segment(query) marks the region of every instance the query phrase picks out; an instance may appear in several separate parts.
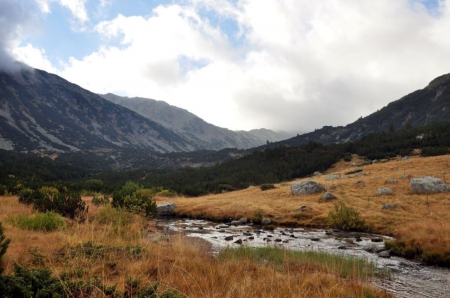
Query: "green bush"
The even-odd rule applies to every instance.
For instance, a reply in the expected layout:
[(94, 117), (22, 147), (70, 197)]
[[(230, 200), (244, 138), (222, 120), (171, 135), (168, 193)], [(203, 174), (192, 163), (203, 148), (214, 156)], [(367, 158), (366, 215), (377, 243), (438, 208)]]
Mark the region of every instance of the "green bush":
[(363, 220), (360, 216), (359, 212), (355, 208), (347, 207), (344, 202), (339, 202), (334, 205), (334, 210), (329, 211), (327, 218), (327, 222), (330, 227), (340, 229), (346, 231), (366, 231), (367, 229)]
[(178, 194), (175, 192), (170, 190), (164, 189), (162, 190), (157, 193), (156, 192), (156, 196), (165, 197), (174, 197)]
[[(5, 254), (10, 242), (10, 240), (5, 237), (3, 230), (2, 224), (0, 221), (0, 275), (3, 271), (2, 260), (3, 255)], [(1, 290), (0, 292), (1, 294)]]
[(0, 184), (0, 195), (2, 195), (2, 196), (6, 194), (7, 194), (8, 190), (6, 185)]
[(352, 155), (350, 154), (345, 154), (343, 158), (344, 161), (346, 162), (350, 162), (352, 159)]
[(147, 217), (153, 217), (156, 213), (156, 206), (155, 202), (151, 198), (151, 194), (143, 189), (139, 184), (129, 181), (118, 191), (114, 192), (113, 197), (111, 205), (115, 208), (123, 208), (133, 213), (139, 214), (143, 215)]
[(50, 211), (45, 213), (38, 213), (33, 216), (30, 216), (22, 214), (15, 216), (8, 216), (8, 222), (15, 226), (16, 226), (22, 229), (29, 230), (48, 232), (54, 231), (59, 229), (63, 229), (66, 227), (66, 223), (64, 219), (58, 214)]
[(32, 189), (26, 188), (24, 189), (23, 189), (19, 192), (19, 196), (18, 201), (23, 204), (30, 205), (33, 203), (33, 198), (34, 192)]
[(107, 195), (102, 196), (104, 197), (100, 197), (94, 196), (92, 200), (92, 204), (96, 206), (105, 205), (110, 203), (109, 199)]
[(449, 154), (449, 150), (447, 147), (443, 147), (443, 146), (441, 147), (426, 147), (422, 148), (421, 156), (425, 157), (430, 156), (436, 156)]

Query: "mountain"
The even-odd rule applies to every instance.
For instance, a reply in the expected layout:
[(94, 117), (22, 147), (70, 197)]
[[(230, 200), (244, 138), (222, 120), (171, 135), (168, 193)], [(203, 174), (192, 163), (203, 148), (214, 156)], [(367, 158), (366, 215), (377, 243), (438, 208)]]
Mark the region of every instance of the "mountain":
[(213, 150), (218, 150), (226, 148), (231, 148), (246, 149), (256, 147), (266, 143), (267, 141), (272, 142), (286, 139), (291, 136), (285, 133), (277, 133), (267, 129), (258, 129), (247, 131), (233, 131), (215, 126), (206, 122), (200, 118), (186, 110), (170, 105), (165, 102), (146, 98), (134, 97), (135, 98), (122, 97), (109, 93), (100, 96), (114, 103), (125, 107), (136, 112), (145, 117), (160, 124), (169, 129), (181, 135), (190, 141), (206, 149)]
[(424, 89), (418, 90), (390, 103), (378, 111), (345, 126), (334, 127), (330, 126), (325, 126), (312, 132), (296, 136), (296, 137), (273, 144), (295, 145), (304, 144), (310, 141), (319, 142), (323, 144), (342, 143), (359, 139), (364, 136), (373, 133), (403, 129), (412, 126), (420, 126), (438, 121), (450, 120), (450, 73), (436, 78), (429, 83)]
[(202, 147), (163, 126), (119, 105), (114, 104), (93, 93), (86, 90), (55, 75), (23, 65), (13, 73), (0, 72), (0, 149), (20, 151), (43, 151), (66, 152), (107, 148), (123, 148), (146, 149), (158, 152), (187, 151), (202, 149)]

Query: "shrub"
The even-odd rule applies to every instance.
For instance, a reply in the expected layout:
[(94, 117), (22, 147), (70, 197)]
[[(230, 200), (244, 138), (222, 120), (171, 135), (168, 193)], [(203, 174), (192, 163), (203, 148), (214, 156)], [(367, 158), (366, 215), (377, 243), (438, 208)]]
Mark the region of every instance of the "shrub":
[(449, 154), (449, 149), (446, 147), (425, 147), (423, 148), (422, 149), (421, 156), (425, 157), (430, 156), (436, 156)]
[(113, 196), (112, 205), (115, 208), (123, 208), (131, 212), (138, 214), (144, 215), (148, 217), (153, 217), (156, 213), (156, 205), (154, 201), (152, 201), (151, 196), (147, 191), (143, 190), (139, 184), (129, 181), (118, 191), (114, 192)]
[(33, 204), (33, 199), (34, 191), (28, 188), (25, 188), (19, 192), (19, 196), (18, 201), (23, 204), (29, 205)]
[(6, 194), (7, 194), (7, 192), (8, 190), (6, 185), (0, 184), (0, 195), (2, 195), (2, 196)]
[(169, 190), (166, 189), (162, 190), (157, 193), (156, 192), (156, 196), (165, 197), (174, 197), (178, 194), (176, 192)]
[(110, 203), (109, 199), (107, 195), (102, 196), (104, 197), (100, 197), (94, 196), (92, 200), (92, 204), (96, 206), (105, 205)]
[(346, 231), (363, 231), (367, 230), (364, 222), (361, 218), (359, 212), (355, 208), (347, 207), (344, 202), (339, 202), (334, 205), (334, 210), (332, 210), (328, 213), (327, 220), (328, 226)]
[(66, 228), (66, 223), (62, 217), (56, 213), (51, 211), (44, 213), (38, 213), (33, 216), (29, 216), (22, 214), (13, 217), (11, 216), (8, 217), (8, 221), (13, 225), (26, 230), (30, 230), (48, 232), (54, 231), (60, 229)]
[(275, 189), (275, 185), (271, 184), (264, 184), (260, 186), (260, 189), (263, 191), (273, 189)]
[(2, 224), (0, 221), (0, 275), (3, 271), (2, 260), (3, 255), (5, 254), (10, 242), (10, 240), (5, 237), (3, 230)]
[(346, 162), (350, 162), (352, 159), (352, 155), (350, 154), (345, 154), (343, 158), (344, 161)]
[(43, 186), (38, 191), (43, 194), (51, 198), (55, 197), (59, 192), (58, 189), (57, 189), (53, 187)]

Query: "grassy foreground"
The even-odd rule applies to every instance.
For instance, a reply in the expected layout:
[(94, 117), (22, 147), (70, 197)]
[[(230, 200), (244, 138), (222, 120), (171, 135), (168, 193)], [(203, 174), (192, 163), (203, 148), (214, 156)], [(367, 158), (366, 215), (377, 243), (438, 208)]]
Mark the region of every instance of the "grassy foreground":
[[(410, 192), (409, 184), (410, 178), (428, 176), (433, 176), (450, 182), (450, 155), (434, 157), (413, 157), (407, 160), (396, 159), (389, 162), (363, 166), (361, 172), (344, 177), (346, 173), (354, 172), (357, 168), (349, 165), (353, 163), (359, 164), (363, 162), (355, 158), (351, 163), (340, 162), (322, 176), (312, 178), (337, 196), (338, 200), (357, 210), (372, 232), (391, 235), (398, 240), (388, 244), (393, 253), (412, 258), (420, 258), (428, 264), (436, 264), (450, 267), (450, 193), (428, 194), (414, 194)], [(326, 217), (336, 201), (324, 203), (319, 200), (321, 194), (295, 196), (291, 194), (290, 185), (303, 180), (276, 185), (275, 189), (263, 191), (258, 187), (232, 192), (195, 198), (177, 198), (173, 200), (178, 205), (178, 213), (192, 217), (220, 220), (236, 219), (244, 217), (257, 221), (266, 216), (278, 224), (301, 226), (326, 226)], [(377, 195), (377, 189), (387, 187), (393, 190), (393, 195)], [(343, 178), (335, 180), (326, 180), (328, 173), (338, 173)], [(295, 211), (302, 205), (310, 206), (314, 210), (306, 212)], [(382, 210), (382, 204), (396, 205), (396, 209)], [(388, 183), (393, 179), (397, 183)], [(167, 199), (156, 199), (162, 202)], [(401, 178), (407, 174), (409, 178)]]
[[(35, 218), (30, 208), (18, 203), (16, 197), (0, 197), (0, 219), (3, 224), (4, 232), (11, 242), (2, 262), (6, 275), (13, 271), (14, 264), (26, 265), (30, 268), (49, 268), (62, 285), (65, 297), (106, 297), (107, 287), (115, 287), (116, 297), (139, 297), (130, 285), (139, 285), (143, 288), (149, 287), (158, 282), (158, 292), (160, 297), (390, 297), (384, 292), (375, 289), (368, 284), (375, 273), (372, 266), (359, 260), (350, 260), (323, 254), (304, 254), (275, 249), (250, 250), (245, 248), (236, 250), (226, 250), (217, 257), (210, 255), (208, 243), (175, 235), (171, 236), (154, 232), (151, 225), (141, 217), (105, 206), (97, 207), (91, 204), (88, 197), (89, 211), (88, 220), (84, 224), (68, 220), (64, 223), (57, 223), (61, 227), (51, 232), (35, 231), (36, 224), (29, 224)], [(95, 280), (100, 281), (87, 292), (77, 280), (89, 281)], [(148, 232), (152, 232), (153, 237), (148, 237)], [(52, 215), (45, 220), (52, 221)], [(37, 222), (43, 222), (39, 217)]]

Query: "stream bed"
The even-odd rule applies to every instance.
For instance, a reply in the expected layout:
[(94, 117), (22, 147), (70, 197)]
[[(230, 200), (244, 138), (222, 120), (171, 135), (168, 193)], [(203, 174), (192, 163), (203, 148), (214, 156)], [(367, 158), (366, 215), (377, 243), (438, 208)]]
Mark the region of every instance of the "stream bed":
[(391, 237), (362, 233), (344, 232), (336, 230), (330, 230), (303, 228), (276, 228), (272, 230), (267, 230), (255, 225), (234, 222), (225, 224), (220, 224), (204, 220), (184, 219), (162, 219), (157, 221), (157, 227), (163, 232), (182, 232), (187, 237), (194, 237), (203, 239), (211, 244), (212, 253), (218, 253), (221, 249), (229, 247), (238, 247), (243, 245), (251, 247), (276, 246), (292, 250), (307, 250), (324, 251), (330, 253), (366, 259), (372, 262), (380, 269), (390, 270), (390, 278), (373, 280), (374, 286), (384, 289), (391, 293), (396, 297), (430, 297), (435, 298), (450, 297), (450, 269), (428, 266), (399, 257), (390, 256), (384, 247), (384, 240), (392, 239)]

